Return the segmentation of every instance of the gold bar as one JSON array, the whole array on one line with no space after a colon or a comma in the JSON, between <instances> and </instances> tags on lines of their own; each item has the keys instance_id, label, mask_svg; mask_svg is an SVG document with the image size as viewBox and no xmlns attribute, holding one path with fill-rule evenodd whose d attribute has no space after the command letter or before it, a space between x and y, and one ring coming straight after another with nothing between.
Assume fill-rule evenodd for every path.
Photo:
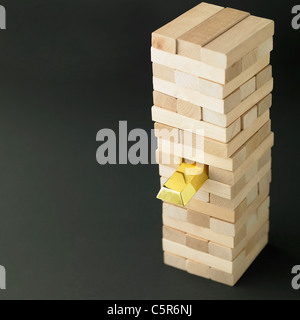
<instances>
[{"instance_id":1,"label":"gold bar","mask_svg":"<svg viewBox=\"0 0 300 320\"><path fill-rule=\"evenodd\" d=\"M184 207L193 197L201 187L208 178L208 167L205 165L198 165L194 164L182 163L175 172L168 180L161 189L157 196L157 198L170 203L180 206Z\"/></svg>"}]
</instances>

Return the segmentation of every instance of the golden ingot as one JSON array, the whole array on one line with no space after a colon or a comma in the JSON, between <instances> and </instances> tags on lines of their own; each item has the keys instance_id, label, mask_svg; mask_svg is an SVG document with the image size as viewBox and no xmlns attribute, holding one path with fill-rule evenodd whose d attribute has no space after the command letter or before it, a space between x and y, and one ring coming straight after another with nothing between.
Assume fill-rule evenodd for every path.
<instances>
[{"instance_id":1,"label":"golden ingot","mask_svg":"<svg viewBox=\"0 0 300 320\"><path fill-rule=\"evenodd\" d=\"M193 197L201 187L208 178L208 169L206 165L200 165L184 163L179 166L175 172L167 181L163 186L157 196L157 198L170 203L180 206L184 207Z\"/></svg>"}]
</instances>

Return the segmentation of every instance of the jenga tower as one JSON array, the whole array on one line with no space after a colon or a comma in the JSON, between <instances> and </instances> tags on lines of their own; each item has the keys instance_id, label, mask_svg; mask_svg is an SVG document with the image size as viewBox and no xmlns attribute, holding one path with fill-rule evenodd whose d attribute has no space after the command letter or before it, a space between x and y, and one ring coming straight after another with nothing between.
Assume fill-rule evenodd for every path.
<instances>
[{"instance_id":1,"label":"jenga tower","mask_svg":"<svg viewBox=\"0 0 300 320\"><path fill-rule=\"evenodd\" d=\"M162 188L158 196L163 202L163 242L164 260L166 264L186 271L190 273L230 285L235 284L268 242L269 220L269 194L271 178L271 150L274 140L274 135L271 131L270 112L273 84L270 56L273 46L274 22L270 20L253 16L246 12L202 3L156 31L152 35L151 57L153 64L154 105L152 109L152 117L155 124L155 132L158 142L157 159Z\"/></svg>"}]
</instances>

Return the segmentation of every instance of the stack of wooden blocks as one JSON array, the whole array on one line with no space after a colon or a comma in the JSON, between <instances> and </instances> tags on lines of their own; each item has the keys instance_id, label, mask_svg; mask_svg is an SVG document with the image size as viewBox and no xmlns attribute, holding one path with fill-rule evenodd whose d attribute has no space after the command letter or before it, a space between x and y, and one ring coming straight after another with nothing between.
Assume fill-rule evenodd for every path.
<instances>
[{"instance_id":1,"label":"stack of wooden blocks","mask_svg":"<svg viewBox=\"0 0 300 320\"><path fill-rule=\"evenodd\" d=\"M230 285L235 284L268 242L269 222L269 194L271 178L271 151L274 141L274 135L271 131L270 111L273 85L272 70L270 64L270 53L273 47L274 21L253 16L246 12L205 3L202 3L156 31L152 35L151 59L153 64L154 103L152 114L158 140L157 159L162 186L182 162L204 164L208 166L208 179L188 204L184 207L176 206L170 203L163 202L163 240L164 260L166 264L206 278ZM170 148L165 148L165 132L176 130ZM194 157L185 146L195 151L198 147L202 152L201 158ZM202 144L195 143L198 128L203 131ZM162 159L167 152L171 162L165 164ZM185 139L184 132L191 132L191 139Z\"/></svg>"}]
</instances>

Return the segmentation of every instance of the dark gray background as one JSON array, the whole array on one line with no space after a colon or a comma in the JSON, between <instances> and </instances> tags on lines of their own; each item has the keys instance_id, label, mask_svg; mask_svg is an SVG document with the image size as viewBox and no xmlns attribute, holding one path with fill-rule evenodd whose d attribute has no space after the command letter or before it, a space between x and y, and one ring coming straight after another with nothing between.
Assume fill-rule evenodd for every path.
<instances>
[{"instance_id":1,"label":"dark gray background","mask_svg":"<svg viewBox=\"0 0 300 320\"><path fill-rule=\"evenodd\" d=\"M296 31L291 28L291 9L295 2L283 1L217 1L213 3L248 11L255 15L274 19L276 23L275 48L272 59L275 82L272 116L272 127L276 134L276 144L273 150L273 178L271 200L271 222L270 243L250 268L234 289L199 278L163 265L161 245L161 203L154 198L159 188L158 169L155 165L99 166L96 161L96 133L103 128L118 129L118 120L128 120L129 127L151 129L152 88L150 54L150 33L200 2L196 1L162 0L101 1L97 0L0 0L7 10L7 30L0 33L0 264L7 268L7 291L0 291L0 299L270 299L300 298L300 293L291 288L291 269L296 264L300 264L299 213L299 80L300 73L299 44L300 30Z\"/></svg>"}]
</instances>

